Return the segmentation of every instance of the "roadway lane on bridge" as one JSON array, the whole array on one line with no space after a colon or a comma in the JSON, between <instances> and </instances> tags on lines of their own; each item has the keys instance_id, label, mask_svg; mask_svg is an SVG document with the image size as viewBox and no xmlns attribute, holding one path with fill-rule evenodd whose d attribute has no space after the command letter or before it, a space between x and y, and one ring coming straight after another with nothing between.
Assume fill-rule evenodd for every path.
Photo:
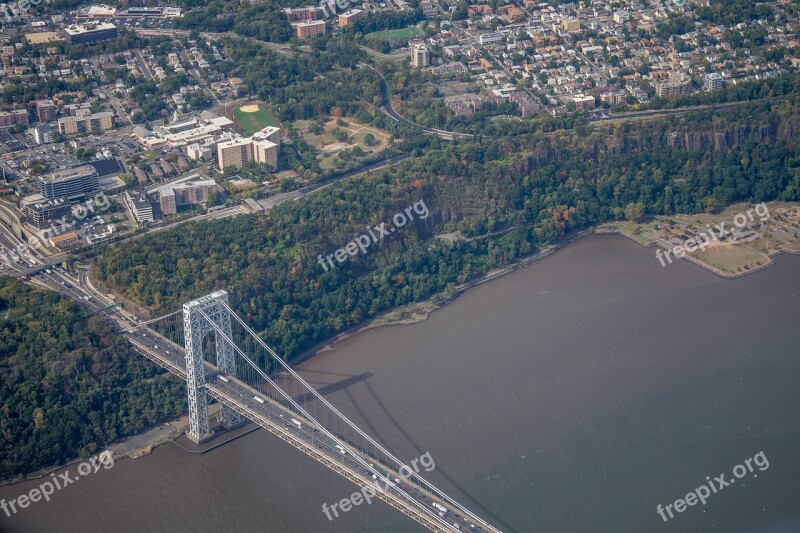
<instances>
[{"instance_id":1,"label":"roadway lane on bridge","mask_svg":"<svg viewBox=\"0 0 800 533\"><path fill-rule=\"evenodd\" d=\"M435 531L457 531L463 528L471 531L492 530L491 526L474 517L476 524L460 514L461 509L449 503L450 499L436 489L400 475L397 470L320 426L288 408L288 401L283 405L231 376L221 381L217 368L204 361L207 391L212 396L353 482L361 488L369 486L376 496L418 522ZM58 267L45 265L46 258L41 256L36 249L27 249L21 257L34 268L29 269L27 264L9 264L11 270L19 277L29 276L31 281L74 299L94 313L103 315L114 324L138 352L185 380L186 376L185 350L137 321L89 283L87 273L87 267L83 267L77 278ZM12 250L22 242L6 228L0 232L0 243ZM298 426L291 420L296 418Z\"/></svg>"},{"instance_id":2,"label":"roadway lane on bridge","mask_svg":"<svg viewBox=\"0 0 800 533\"><path fill-rule=\"evenodd\" d=\"M222 380L216 367L204 361L206 381L205 385L208 393L222 403L236 410L259 425L350 480L361 488L370 487L379 498L413 518L422 507L430 514L446 521L447 525L456 524L446 530L428 518L429 522L443 531L463 529L473 531L481 531L485 529L463 516L445 500L436 496L411 479L407 479L391 466L365 453L351 443L337 438L346 448L345 454L337 448L337 443L323 434L316 424L235 378L223 375L227 382ZM185 353L181 347L164 338L149 328L138 326L125 334L128 339L140 353L186 380L185 363ZM440 513L434 503L448 510ZM369 463L373 468L365 468L364 462ZM406 500L417 503L415 507Z\"/></svg>"},{"instance_id":3,"label":"roadway lane on bridge","mask_svg":"<svg viewBox=\"0 0 800 533\"><path fill-rule=\"evenodd\" d=\"M227 376L228 384L220 380L217 368L205 361L206 389L217 400L235 409L258 424L353 482L360 487L379 485L375 495L418 522L428 522L429 528L435 530L450 531L462 529L480 532L486 528L472 522L444 499L435 495L414 481L401 476L398 471L385 463L363 452L349 442L339 439L347 451L343 454L336 447L337 443L322 435L316 424L231 376ZM182 379L186 379L185 353L183 348L135 321L105 296L87 284L84 274L78 279L58 269L52 269L49 273L43 270L33 275L36 280L54 290L79 302L93 312L104 315L115 324L137 351ZM434 503L448 510L443 513L436 510ZM292 422L293 417L302 425L298 428ZM365 468L364 462L369 463L373 468ZM264 400L263 404L256 400L256 396ZM354 455L358 449L360 461Z\"/></svg>"}]
</instances>

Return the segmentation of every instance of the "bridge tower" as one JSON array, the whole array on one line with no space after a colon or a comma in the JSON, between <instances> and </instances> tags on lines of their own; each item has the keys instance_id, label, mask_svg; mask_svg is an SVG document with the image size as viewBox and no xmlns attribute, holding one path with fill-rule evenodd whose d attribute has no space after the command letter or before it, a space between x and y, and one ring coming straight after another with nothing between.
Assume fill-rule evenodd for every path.
<instances>
[{"instance_id":1,"label":"bridge tower","mask_svg":"<svg viewBox=\"0 0 800 533\"><path fill-rule=\"evenodd\" d=\"M189 412L189 438L198 443L208 440L213 434L210 429L208 415L208 398L204 387L205 379L203 348L203 341L208 333L214 331L218 373L231 375L235 374L233 347L213 329L212 322L230 339L231 335L231 317L227 310L228 296L225 291L217 291L208 295L189 302L183 305L183 312L185 339L185 354L187 377ZM223 427L231 428L243 422L243 417L233 409L223 405L221 411Z\"/></svg>"}]
</instances>

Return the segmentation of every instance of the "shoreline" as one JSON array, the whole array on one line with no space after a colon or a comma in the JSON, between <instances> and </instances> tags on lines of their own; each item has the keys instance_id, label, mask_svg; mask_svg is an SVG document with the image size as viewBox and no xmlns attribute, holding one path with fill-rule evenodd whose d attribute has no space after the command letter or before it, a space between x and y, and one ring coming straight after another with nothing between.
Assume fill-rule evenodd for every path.
<instances>
[{"instance_id":1,"label":"shoreline","mask_svg":"<svg viewBox=\"0 0 800 533\"><path fill-rule=\"evenodd\" d=\"M422 301L387 311L366 322L353 327L331 338L312 346L290 362L293 367L298 366L315 356L334 351L337 344L362 333L385 326L393 326L408 325L423 322L429 318L431 313L451 303L468 289L493 280L516 271L551 255L561 249L585 237L593 235L619 235L645 248L659 247L669 250L655 240L645 244L625 232L621 228L613 226L626 223L619 221L592 226L567 237L557 244L551 244L531 255L505 266L491 270L480 277L456 286L450 294L439 292ZM800 255L800 252L794 252L790 250L780 249L769 254L767 263L736 273L726 273L689 255L683 258L703 269L724 279L737 279L761 271L774 265L773 258L783 254ZM392 317L397 314L410 316Z\"/></svg>"},{"instance_id":2,"label":"shoreline","mask_svg":"<svg viewBox=\"0 0 800 533\"><path fill-rule=\"evenodd\" d=\"M557 244L551 244L530 255L505 266L491 270L479 277L456 286L451 292L439 292L422 301L387 311L364 323L355 326L331 338L316 344L289 362L294 369L313 357L335 350L336 345L357 335L375 329L387 326L410 325L426 321L433 312L448 305L469 289L502 277L552 255L559 250L583 238L593 235L620 235L645 248L664 247L656 241L644 244L615 225L625 222L612 222L585 229L567 237ZM152 428L112 443L106 448L114 453L114 460L135 459L151 454L156 448L171 442L189 453L205 453L188 450L174 441L186 432L188 425L188 415L166 423L156 429ZM787 250L777 250L769 256L768 262L743 272L728 274L687 255L684 259L724 279L737 279L763 270L775 264L772 258L784 253L799 255ZM86 460L77 458L67 463L38 471L15 479L0 481L0 487L42 478L53 472ZM214 445L212 449L252 432L251 430ZM125 444L138 440L143 442L127 450ZM165 432L167 426L174 428ZM146 436L155 433L151 438Z\"/></svg>"},{"instance_id":3,"label":"shoreline","mask_svg":"<svg viewBox=\"0 0 800 533\"><path fill-rule=\"evenodd\" d=\"M335 350L335 345L359 334L382 327L391 326L409 325L426 321L434 311L442 308L456 300L459 296L469 289L507 275L549 256L578 240L594 234L593 226L566 237L563 241L556 244L551 244L530 255L503 267L496 268L479 277L454 287L450 293L444 292L439 292L422 301L387 311L361 324L355 326L331 338L313 346L299 355L291 361L292 367L296 367L316 356ZM392 316L397 314L404 315L399 317Z\"/></svg>"},{"instance_id":4,"label":"shoreline","mask_svg":"<svg viewBox=\"0 0 800 533\"><path fill-rule=\"evenodd\" d=\"M773 258L784 254L795 255L800 255L800 252L784 249L778 249L763 255L768 259L765 263L744 270L739 272L731 273L723 271L718 268L708 264L693 256L688 254L681 258L721 278L730 280L737 279L753 274L770 267L775 264ZM620 223L609 223L606 225L601 225L594 228L594 234L601 235L605 234L610 235L619 235L645 248L650 248L657 247L667 251L673 248L660 241L656 240L646 243L640 241L620 228L612 226Z\"/></svg>"},{"instance_id":5,"label":"shoreline","mask_svg":"<svg viewBox=\"0 0 800 533\"><path fill-rule=\"evenodd\" d=\"M223 430L215 435L212 439L201 445L195 445L190 441L181 444L177 441L186 434L188 427L188 414L177 419L163 423L159 426L150 428L144 432L125 437L109 444L103 451L110 451L115 462L127 459L135 460L151 454L159 447L172 443L186 453L204 454L262 428L249 421L230 430ZM41 479L55 472L63 470L87 460L87 458L75 458L66 463L42 469L32 473L11 479L0 481L0 487L4 487ZM217 403L209 407L209 414L211 418L216 418L221 405ZM99 451L87 457L91 457L103 452Z\"/></svg>"},{"instance_id":6,"label":"shoreline","mask_svg":"<svg viewBox=\"0 0 800 533\"><path fill-rule=\"evenodd\" d=\"M173 441L185 433L188 426L188 416L184 416L178 419L166 422L157 427L152 427L142 432L118 440L111 443L103 450L87 456L91 457L105 451L110 451L115 462L126 458L135 459L148 455L159 446ZM83 462L88 458L75 458L65 463L45 468L31 473L6 480L0 481L0 487L18 484L43 478L54 472L62 470ZM126 448L126 444L133 441L143 441L134 447ZM171 430L165 429L172 426Z\"/></svg>"}]
</instances>

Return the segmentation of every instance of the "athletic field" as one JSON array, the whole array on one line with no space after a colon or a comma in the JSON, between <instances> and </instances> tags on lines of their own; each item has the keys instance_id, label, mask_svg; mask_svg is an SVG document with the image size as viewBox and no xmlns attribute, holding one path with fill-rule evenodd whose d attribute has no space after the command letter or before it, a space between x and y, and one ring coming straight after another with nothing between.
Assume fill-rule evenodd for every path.
<instances>
[{"instance_id":1,"label":"athletic field","mask_svg":"<svg viewBox=\"0 0 800 533\"><path fill-rule=\"evenodd\" d=\"M366 37L371 37L386 41L404 39L411 39L422 35L422 31L414 26L405 28L392 30L387 30L369 33Z\"/></svg>"},{"instance_id":2,"label":"athletic field","mask_svg":"<svg viewBox=\"0 0 800 533\"><path fill-rule=\"evenodd\" d=\"M250 103L232 108L232 113L234 121L241 126L247 136L251 135L260 130L268 126L280 127L269 112L264 104L258 103Z\"/></svg>"}]
</instances>

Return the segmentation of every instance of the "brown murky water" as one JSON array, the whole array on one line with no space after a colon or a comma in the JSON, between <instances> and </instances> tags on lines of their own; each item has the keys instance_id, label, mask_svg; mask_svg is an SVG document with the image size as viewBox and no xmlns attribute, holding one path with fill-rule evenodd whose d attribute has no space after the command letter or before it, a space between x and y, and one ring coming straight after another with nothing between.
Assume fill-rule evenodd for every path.
<instances>
[{"instance_id":1,"label":"brown murky water","mask_svg":"<svg viewBox=\"0 0 800 533\"><path fill-rule=\"evenodd\" d=\"M408 461L428 451L437 464L429 479L505 531L800 531L800 386L800 257L781 256L773 268L739 280L722 280L686 262L661 268L651 252L617 236L596 236L579 242L526 269L474 289L421 324L375 330L349 340L302 365L309 380L328 389L331 402ZM383 503L359 506L329 523L320 505L337 501L355 491L351 484L261 430L203 456L190 455L174 447L163 447L144 459L120 461L111 469L98 472L9 518L0 513L0 531L26 532L415 531L420 529ZM750 474L665 523L656 512L656 506L670 504L721 472L730 477L733 468L763 450L770 468ZM11 499L39 483L33 482L0 488L0 497Z\"/></svg>"}]
</instances>

